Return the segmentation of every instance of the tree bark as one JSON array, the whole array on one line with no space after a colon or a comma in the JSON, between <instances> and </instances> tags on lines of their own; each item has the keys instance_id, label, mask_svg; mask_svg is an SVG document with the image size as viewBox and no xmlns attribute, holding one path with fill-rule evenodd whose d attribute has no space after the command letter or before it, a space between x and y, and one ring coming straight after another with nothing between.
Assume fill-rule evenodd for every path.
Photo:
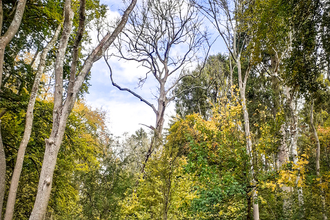
<instances>
[{"instance_id":1,"label":"tree bark","mask_svg":"<svg viewBox=\"0 0 330 220\"><path fill-rule=\"evenodd\" d=\"M277 169L280 169L282 166L284 164L289 160L288 147L286 143L286 139L285 124L282 124L281 127L280 131L282 136L281 140L281 144L279 146L277 156Z\"/></svg>"},{"instance_id":2,"label":"tree bark","mask_svg":"<svg viewBox=\"0 0 330 220\"><path fill-rule=\"evenodd\" d=\"M57 55L55 65L55 91L54 98L53 121L52 129L50 137L46 141L46 146L40 178L38 188L36 199L32 213L30 219L37 219L41 220L45 216L47 208L51 190L53 175L56 163L57 156L59 149L61 143L63 138L65 127L66 122L68 115L67 111L64 112L62 108L63 80L63 66L65 53L68 43L69 37L71 33L73 18L74 14L71 8L71 0L66 0L64 7L64 22L62 34L60 41Z\"/></svg>"},{"instance_id":3,"label":"tree bark","mask_svg":"<svg viewBox=\"0 0 330 220\"><path fill-rule=\"evenodd\" d=\"M33 119L33 114L35 103L37 96L40 82L45 66L46 61L46 57L49 51L54 45L57 39L61 29L61 25L60 24L54 34L53 38L51 40L44 49L40 57L40 60L31 93L27 109L26 116L26 120L24 134L21 142L19 148L18 152L15 166L11 182L6 208L5 220L11 220L13 217L17 191L19 180L23 165L26 148L28 144L30 137L32 129Z\"/></svg>"},{"instance_id":4,"label":"tree bark","mask_svg":"<svg viewBox=\"0 0 330 220\"><path fill-rule=\"evenodd\" d=\"M6 47L13 38L17 32L21 23L26 3L26 0L19 0L17 4L16 11L13 19L8 29L4 35L0 37L0 90L1 92L2 84L2 79L3 71L4 59L5 49ZM2 141L2 138L0 138L0 218L1 220L3 202L5 191L5 181L6 167L6 163L5 154ZM0 35L2 31L3 19L3 15L2 0L0 0Z\"/></svg>"},{"instance_id":5,"label":"tree bark","mask_svg":"<svg viewBox=\"0 0 330 220\"><path fill-rule=\"evenodd\" d=\"M63 105L62 102L63 78L59 74L63 73L63 63L60 67L62 57L58 57L56 62L55 79L55 89L53 117L53 125L50 137L45 141L46 147L42 168L40 176L36 200L29 220L41 220L44 216L46 212L50 196L54 170L56 165L57 156L63 139L67 119L72 109L80 89L93 64L102 57L105 50L110 46L126 24L128 19L128 16L136 5L137 0L132 0L130 4L124 13L121 20L114 31L106 35L88 57L85 61L81 70L74 82L72 86L72 90L67 95ZM72 15L70 6L71 1L67 0L65 9L66 13L63 33L71 31ZM65 50L64 46L67 37L62 35L60 46L58 54L62 54L61 49Z\"/></svg>"},{"instance_id":6,"label":"tree bark","mask_svg":"<svg viewBox=\"0 0 330 220\"><path fill-rule=\"evenodd\" d=\"M316 129L314 125L313 113L313 109L314 101L312 101L311 105L310 118L310 122L314 137L315 137L317 147L316 150L316 170L317 176L320 176L320 143Z\"/></svg>"},{"instance_id":7,"label":"tree bark","mask_svg":"<svg viewBox=\"0 0 330 220\"><path fill-rule=\"evenodd\" d=\"M321 185L322 184L322 180L320 174L320 143L316 128L315 128L314 124L313 113L314 99L311 104L310 121L311 127L313 131L314 136L316 141L317 146L316 151L316 172L319 179L320 185ZM322 211L323 219L326 220L327 220L326 209L324 193L324 191L321 186L320 187L322 207Z\"/></svg>"},{"instance_id":8,"label":"tree bark","mask_svg":"<svg viewBox=\"0 0 330 220\"><path fill-rule=\"evenodd\" d=\"M253 206L253 214L254 220L259 220L259 213L258 198L257 191L256 187L257 183L254 176L255 174L254 166L253 162L252 145L252 144L249 121L249 116L246 104L246 99L245 95L246 89L246 85L249 72L249 68L246 72L243 80L241 65L240 56L239 54L236 60L238 71L238 77L240 92L242 107L243 109L244 127L246 139L246 146L247 154L249 155L250 159L250 166L251 166L250 170L252 179L252 183L255 187L253 190L252 198Z\"/></svg>"},{"instance_id":9,"label":"tree bark","mask_svg":"<svg viewBox=\"0 0 330 220\"><path fill-rule=\"evenodd\" d=\"M297 144L298 138L298 116L296 110L296 104L294 101L294 91L291 92L293 94L290 94L290 89L287 87L284 88L287 98L287 106L289 110L289 119L286 120L289 121L289 126L288 130L290 135L290 139L289 144L290 142L289 149L290 149L289 154L292 159L294 164L297 165L298 159L298 148ZM297 191L298 195L298 198L299 206L302 207L304 203L303 192L302 187L298 187ZM301 178L299 174L298 175L296 180L297 184L300 178Z\"/></svg>"},{"instance_id":10,"label":"tree bark","mask_svg":"<svg viewBox=\"0 0 330 220\"><path fill-rule=\"evenodd\" d=\"M8 29L4 35L0 37L0 88L1 90L1 85L3 72L4 56L5 48L13 38L17 32L21 23L22 18L23 16L26 3L26 0L19 0L17 4L16 11L13 19ZM1 28L2 26L3 16L2 9L0 14ZM1 2L1 10L2 8L2 0Z\"/></svg>"}]
</instances>

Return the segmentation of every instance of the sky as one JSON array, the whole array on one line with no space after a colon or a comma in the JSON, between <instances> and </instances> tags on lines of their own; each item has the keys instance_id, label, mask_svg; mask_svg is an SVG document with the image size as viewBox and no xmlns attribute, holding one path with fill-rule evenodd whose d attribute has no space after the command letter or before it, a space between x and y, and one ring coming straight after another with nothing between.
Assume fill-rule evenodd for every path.
<instances>
[{"instance_id":1,"label":"sky","mask_svg":"<svg viewBox=\"0 0 330 220\"><path fill-rule=\"evenodd\" d=\"M117 136L122 136L123 133L133 134L137 130L142 127L148 132L148 128L143 125L142 124L155 126L155 115L152 109L147 105L129 93L124 91L120 91L112 85L110 78L110 72L105 62L102 58L94 64L91 70L91 76L89 92L85 97L87 104L93 108L97 108L101 109L107 113L107 125L111 133ZM137 88L138 78L145 76L145 69L135 62L120 60L118 58L112 57L109 61L112 69L114 80L116 83L123 87L129 88L143 97L156 106L156 100L154 96L157 94L156 81L150 77L146 81L142 88ZM109 9L108 15L108 19L112 20L119 16L119 10L124 8L122 1L114 0L101 0L101 3L108 5ZM167 125L171 116L175 116L175 105L173 101L167 108L165 114L165 129ZM212 49L210 54L215 54L220 48L224 48L221 42L217 42ZM93 33L93 44L97 45L96 34L96 30Z\"/></svg>"}]
</instances>

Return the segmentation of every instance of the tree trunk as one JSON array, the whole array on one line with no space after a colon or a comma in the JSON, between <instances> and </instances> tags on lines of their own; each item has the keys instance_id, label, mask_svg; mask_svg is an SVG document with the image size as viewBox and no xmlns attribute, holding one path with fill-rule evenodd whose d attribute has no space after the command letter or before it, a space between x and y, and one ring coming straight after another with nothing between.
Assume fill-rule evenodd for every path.
<instances>
[{"instance_id":1,"label":"tree trunk","mask_svg":"<svg viewBox=\"0 0 330 220\"><path fill-rule=\"evenodd\" d=\"M289 151L288 147L286 143L286 137L285 124L283 123L280 130L282 136L281 141L281 143L278 148L277 158L276 165L278 170L280 170L283 165L289 161ZM283 197L283 212L286 213L290 210L290 200L288 197L288 196L292 190L292 187L291 187L284 185L281 188L284 193L285 191L285 195Z\"/></svg>"},{"instance_id":2,"label":"tree trunk","mask_svg":"<svg viewBox=\"0 0 330 220\"><path fill-rule=\"evenodd\" d=\"M167 103L166 97L165 86L166 79L164 83L163 81L160 85L160 95L158 99L158 107L156 117L156 130L157 134L156 134L158 138L161 138L163 128L164 124L164 115Z\"/></svg>"},{"instance_id":3,"label":"tree trunk","mask_svg":"<svg viewBox=\"0 0 330 220\"><path fill-rule=\"evenodd\" d=\"M160 95L158 99L158 107L156 113L156 128L154 128L154 132L155 132L154 136L151 141L149 148L145 157L145 159L141 169L141 173L144 173L144 171L146 164L148 161L155 147L159 146L159 144L162 139L162 132L164 124L164 115L167 103L165 89L165 85L161 83L160 86Z\"/></svg>"},{"instance_id":4,"label":"tree trunk","mask_svg":"<svg viewBox=\"0 0 330 220\"><path fill-rule=\"evenodd\" d=\"M322 184L322 180L320 174L320 143L319 139L315 126L314 127L313 111L314 99L311 104L310 121L313 132L316 142L317 146L316 151L316 172L319 179L320 185L321 185ZM326 220L327 220L326 209L324 193L324 191L321 186L320 186L321 198L322 205L322 209L323 219Z\"/></svg>"},{"instance_id":5,"label":"tree trunk","mask_svg":"<svg viewBox=\"0 0 330 220\"><path fill-rule=\"evenodd\" d=\"M240 60L240 56L238 56L237 59L237 63L238 73L239 83L240 93L243 111L244 125L246 140L246 146L247 154L249 155L250 159L250 173L252 178L252 182L253 186L254 186L258 185L255 179L255 173L253 161L252 147L252 143L250 129L249 120L249 116L246 104L246 99L245 94L247 78L249 73L248 74L248 69L246 73L243 82L242 75L241 64ZM253 191L252 197L253 207L253 214L254 220L259 220L259 213L258 198L257 191L256 187Z\"/></svg>"},{"instance_id":6,"label":"tree trunk","mask_svg":"<svg viewBox=\"0 0 330 220\"><path fill-rule=\"evenodd\" d=\"M8 29L4 35L0 37L0 88L1 90L1 85L3 72L4 56L5 49L6 47L13 38L17 32L21 23L21 22L24 12L26 1L27 0L19 0L16 7L16 11L13 19ZM1 2L1 9L0 20L3 21L2 4L2 0ZM2 32L1 27L0 33ZM2 28L2 23L1 21L1 26Z\"/></svg>"},{"instance_id":7,"label":"tree trunk","mask_svg":"<svg viewBox=\"0 0 330 220\"><path fill-rule=\"evenodd\" d=\"M43 73L45 66L46 61L46 57L49 51L55 43L57 39L61 29L61 25L60 24L54 34L53 38L51 40L44 49L41 55L39 64L37 72L35 78L30 97L26 114L26 120L24 134L21 142L19 148L18 152L15 166L11 182L6 208L5 220L11 220L13 217L17 191L19 180L23 165L26 148L28 144L30 137L32 129L33 119L33 114L35 103L37 96L41 77Z\"/></svg>"},{"instance_id":8,"label":"tree trunk","mask_svg":"<svg viewBox=\"0 0 330 220\"><path fill-rule=\"evenodd\" d=\"M290 143L289 147L290 151L289 150L289 155L292 159L294 164L297 165L298 159L298 148L297 144L298 138L298 117L296 109L297 104L294 101L294 90L291 95L290 92L290 88L286 87L284 88L287 99L287 106L289 110L289 118L286 120L290 123L289 124L288 128L290 141L288 142ZM297 190L298 198L298 202L300 207L303 207L304 203L303 192L302 187L298 187ZM297 184L300 179L300 175L298 174L296 181ZM302 215L304 215L303 212Z\"/></svg>"},{"instance_id":9,"label":"tree trunk","mask_svg":"<svg viewBox=\"0 0 330 220\"><path fill-rule=\"evenodd\" d=\"M6 185L5 181L6 173L6 162L5 153L2 140L1 129L1 119L0 122L0 220L2 216L2 210L4 197Z\"/></svg>"},{"instance_id":10,"label":"tree trunk","mask_svg":"<svg viewBox=\"0 0 330 220\"><path fill-rule=\"evenodd\" d=\"M50 196L52 186L53 174L55 169L57 157L64 134L66 121L68 116L68 113L63 112L62 120L57 119L52 123L58 123L59 125L58 130L52 130L51 134L49 138L45 140L46 146L40 178L39 182L37 195L33 210L30 217L30 220L42 220L47 210L48 203Z\"/></svg>"},{"instance_id":11,"label":"tree trunk","mask_svg":"<svg viewBox=\"0 0 330 220\"><path fill-rule=\"evenodd\" d=\"M0 37L0 90L1 92L2 85L2 81L3 69L4 59L5 49L6 47L13 38L17 32L21 23L26 3L26 0L19 0L16 7L16 11L13 19L9 27L3 36ZM5 154L3 146L2 138L0 136L0 218L1 220L3 201L5 192L6 164ZM3 19L3 15L2 0L0 0L0 35L2 31Z\"/></svg>"},{"instance_id":12,"label":"tree trunk","mask_svg":"<svg viewBox=\"0 0 330 220\"><path fill-rule=\"evenodd\" d=\"M284 163L285 164L289 159L289 152L288 147L286 143L286 139L285 124L282 124L281 127L280 131L282 136L281 140L281 144L279 146L277 156L277 169L280 169Z\"/></svg>"}]
</instances>

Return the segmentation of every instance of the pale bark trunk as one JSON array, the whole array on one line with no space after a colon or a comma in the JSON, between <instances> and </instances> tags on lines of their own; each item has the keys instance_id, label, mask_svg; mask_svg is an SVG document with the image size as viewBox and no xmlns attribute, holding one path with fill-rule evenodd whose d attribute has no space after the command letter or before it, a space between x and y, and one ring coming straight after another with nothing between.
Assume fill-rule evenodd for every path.
<instances>
[{"instance_id":1,"label":"pale bark trunk","mask_svg":"<svg viewBox=\"0 0 330 220\"><path fill-rule=\"evenodd\" d=\"M315 137L317 147L316 150L316 170L317 176L320 176L320 143L316 129L314 125L313 112L313 107L314 101L312 101L311 105L310 118L310 122L314 137Z\"/></svg>"},{"instance_id":2,"label":"pale bark trunk","mask_svg":"<svg viewBox=\"0 0 330 220\"><path fill-rule=\"evenodd\" d=\"M240 92L241 100L242 104L244 121L244 125L246 140L246 149L248 154L250 158L250 166L251 166L250 170L252 179L252 183L255 187L256 181L254 176L255 172L253 162L252 143L250 130L248 110L246 104L246 99L245 95L246 85L248 75L248 71L246 74L243 82L242 75L240 56L238 56L237 59L238 76ZM257 190L255 189L254 188L252 197L253 199L253 214L254 220L259 220L259 212L258 199Z\"/></svg>"},{"instance_id":3,"label":"pale bark trunk","mask_svg":"<svg viewBox=\"0 0 330 220\"><path fill-rule=\"evenodd\" d=\"M157 134L156 134L158 138L161 138L163 128L164 124L164 115L167 103L166 96L165 86L166 78L165 81L160 84L160 95L158 99L158 107L156 117L156 130Z\"/></svg>"},{"instance_id":4,"label":"pale bark trunk","mask_svg":"<svg viewBox=\"0 0 330 220\"><path fill-rule=\"evenodd\" d=\"M285 124L282 124L281 127L280 131L282 136L281 141L281 143L278 149L277 160L277 169L280 169L284 163L285 164L289 159L289 154L288 147L286 143L286 139Z\"/></svg>"},{"instance_id":5,"label":"pale bark trunk","mask_svg":"<svg viewBox=\"0 0 330 220\"><path fill-rule=\"evenodd\" d=\"M320 176L320 143L316 128L315 128L314 124L313 113L313 109L314 101L312 101L311 106L310 119L311 127L313 131L314 136L316 141L317 146L316 151L316 170L317 176L321 179L319 180L320 184L322 184L322 180ZM320 188L321 196L322 207L322 211L323 219L326 220L327 220L326 209L324 193L324 191L321 186Z\"/></svg>"},{"instance_id":6,"label":"pale bark trunk","mask_svg":"<svg viewBox=\"0 0 330 220\"><path fill-rule=\"evenodd\" d=\"M155 110L156 116L156 128L154 128L154 132L155 132L154 136L152 139L143 164L141 169L141 173L145 173L144 172L145 167L155 148L155 147L159 146L162 140L162 132L164 124L164 115L166 107L168 103L166 96L165 87L165 85L166 79L165 82L160 81L160 95L158 99L158 106L156 112Z\"/></svg>"},{"instance_id":7,"label":"pale bark trunk","mask_svg":"<svg viewBox=\"0 0 330 220\"><path fill-rule=\"evenodd\" d=\"M37 96L40 82L45 66L46 61L46 57L49 51L54 45L57 39L61 29L61 25L60 24L54 34L53 38L51 40L44 49L40 57L40 61L31 92L30 98L26 114L26 120L24 134L18 150L17 158L11 182L6 208L5 220L10 220L13 218L15 202L16 198L17 190L24 160L25 151L29 141L32 129L33 119L33 114L35 103Z\"/></svg>"},{"instance_id":8,"label":"pale bark trunk","mask_svg":"<svg viewBox=\"0 0 330 220\"><path fill-rule=\"evenodd\" d=\"M4 56L5 48L16 34L20 26L24 11L26 2L26 0L19 0L17 4L16 11L13 19L8 29L4 35L0 37L0 90L1 88L1 84L2 80L3 70ZM1 19L2 21L2 17L1 15ZM2 23L1 21L1 25L2 27Z\"/></svg>"},{"instance_id":9,"label":"pale bark trunk","mask_svg":"<svg viewBox=\"0 0 330 220\"><path fill-rule=\"evenodd\" d=\"M272 55L271 58L272 81L272 87L273 91L275 94L275 99L273 100L274 104L273 113L274 118L276 118L277 112L280 104L280 100L279 81L277 77L278 77L278 70L280 62L277 52L276 52L274 48L275 54L276 55ZM289 149L286 142L286 137L285 124L283 123L280 130L282 136L281 140L281 144L279 145L278 150L276 161L276 167L279 171L283 165L289 161ZM290 208L290 201L287 195L289 195L292 190L292 188L288 186L284 185L281 188L283 192L285 192L283 204L283 209L284 213L288 213L287 212Z\"/></svg>"},{"instance_id":10,"label":"pale bark trunk","mask_svg":"<svg viewBox=\"0 0 330 220\"><path fill-rule=\"evenodd\" d=\"M62 104L62 97L60 88L63 88L63 81L61 76L55 76L56 84L53 116L53 125L50 137L46 141L46 148L41 172L39 182L36 200L29 220L41 220L46 212L50 196L53 177L53 174L55 169L57 157L65 130L67 119L72 109L80 89L94 62L101 58L105 50L110 46L126 24L129 16L136 4L137 0L132 0L129 6L124 13L121 20L114 31L106 35L85 61L81 70L72 86L72 91L68 93L64 104ZM69 15L65 21L65 26L72 22L72 21ZM55 74L62 73L63 70L57 69L57 65ZM71 14L71 8L66 6L67 13ZM64 31L70 29L64 27ZM61 60L56 61L61 63ZM61 41L64 39L63 35Z\"/></svg>"},{"instance_id":11,"label":"pale bark trunk","mask_svg":"<svg viewBox=\"0 0 330 220\"><path fill-rule=\"evenodd\" d=\"M229 61L230 75L229 82L230 80L229 84L230 88L229 89L230 93L230 97L234 96L233 95L233 74L232 59L230 55L229 57Z\"/></svg>"},{"instance_id":12,"label":"pale bark trunk","mask_svg":"<svg viewBox=\"0 0 330 220\"><path fill-rule=\"evenodd\" d=\"M2 84L3 69L4 61L4 57L5 49L6 47L13 38L17 32L21 23L26 3L26 0L19 0L17 4L17 5L14 17L8 29L4 35L0 37L0 90L1 92ZM3 202L5 191L5 181L6 167L5 154L2 141L2 138L0 138L0 218L1 220ZM1 34L3 22L3 15L2 0L0 0L0 34Z\"/></svg>"},{"instance_id":13,"label":"pale bark trunk","mask_svg":"<svg viewBox=\"0 0 330 220\"><path fill-rule=\"evenodd\" d=\"M51 191L53 175L55 168L57 157L63 137L65 129L66 122L69 112L67 111L65 112L61 111L62 115L61 120L57 120L52 123L58 123L58 129L52 130L50 137L45 141L46 143L45 156L44 154L43 164L40 176L37 195L33 210L30 217L30 220L42 220L46 212Z\"/></svg>"},{"instance_id":14,"label":"pale bark trunk","mask_svg":"<svg viewBox=\"0 0 330 220\"><path fill-rule=\"evenodd\" d=\"M2 216L2 210L4 197L6 184L5 185L6 169L6 162L5 153L2 140L1 129L1 119L0 122L0 220Z\"/></svg>"},{"instance_id":15,"label":"pale bark trunk","mask_svg":"<svg viewBox=\"0 0 330 220\"><path fill-rule=\"evenodd\" d=\"M290 142L289 149L290 149L289 153L292 158L294 164L297 165L298 159L298 148L297 144L298 138L298 118L297 111L296 109L297 105L294 101L294 96L293 92L291 96L290 91L290 89L287 87L284 88L287 98L287 106L289 109L290 115L288 120L289 122L289 129L288 127L290 139L289 144ZM302 187L298 187L297 189L299 206L302 207L304 204L303 192ZM296 181L297 184L301 178L299 174L298 175Z\"/></svg>"},{"instance_id":16,"label":"pale bark trunk","mask_svg":"<svg viewBox=\"0 0 330 220\"><path fill-rule=\"evenodd\" d=\"M278 171L282 166L289 161L289 152L288 147L286 143L286 139L285 124L282 124L281 127L280 131L282 136L281 141L281 143L278 149L277 159L276 163ZM290 200L287 195L289 195L292 190L292 188L288 186L284 185L281 188L284 193L285 191L285 195L283 197L283 212L286 213L290 210Z\"/></svg>"},{"instance_id":17,"label":"pale bark trunk","mask_svg":"<svg viewBox=\"0 0 330 220\"><path fill-rule=\"evenodd\" d=\"M63 80L63 66L65 53L67 46L72 27L73 17L74 15L71 8L71 0L66 0L64 7L64 22L62 35L60 41L57 55L55 65L55 84L53 118L53 124L51 134L49 138L45 141L46 147L43 162L42 168L39 181L38 190L33 210L31 214L30 219L37 220L41 220L45 216L51 191L53 175L56 163L57 156L63 137L65 129L66 122L68 115L68 111L62 108Z\"/></svg>"}]
</instances>

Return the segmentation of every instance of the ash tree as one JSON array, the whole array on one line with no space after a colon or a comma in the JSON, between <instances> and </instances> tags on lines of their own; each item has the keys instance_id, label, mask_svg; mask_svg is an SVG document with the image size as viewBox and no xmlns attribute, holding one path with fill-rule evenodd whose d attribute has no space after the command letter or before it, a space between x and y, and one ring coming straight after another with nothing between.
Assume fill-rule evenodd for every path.
<instances>
[{"instance_id":1,"label":"ash tree","mask_svg":"<svg viewBox=\"0 0 330 220\"><path fill-rule=\"evenodd\" d=\"M145 0L133 10L129 17L128 24L120 35L115 43L116 53L104 57L109 67L112 84L120 90L129 92L146 104L151 107L156 116L155 126L149 126L155 133L154 138L146 155L145 162L146 163L154 150L156 143L160 143L164 121L164 114L167 106L174 98L174 90L180 81L184 78L192 75L187 72L187 67L198 61L198 55L203 51L207 53L210 47L207 37L207 33L202 31L202 20L198 15L198 10L186 1L172 0L165 1L159 0L153 1L149 0ZM140 63L142 67L146 70L145 77L139 79L138 85L142 87L149 76L156 80L158 92L155 96L157 101L157 105L128 88L123 87L114 82L112 72L108 60L112 56L129 61L134 61ZM144 164L142 170L144 170Z\"/></svg>"}]
</instances>

